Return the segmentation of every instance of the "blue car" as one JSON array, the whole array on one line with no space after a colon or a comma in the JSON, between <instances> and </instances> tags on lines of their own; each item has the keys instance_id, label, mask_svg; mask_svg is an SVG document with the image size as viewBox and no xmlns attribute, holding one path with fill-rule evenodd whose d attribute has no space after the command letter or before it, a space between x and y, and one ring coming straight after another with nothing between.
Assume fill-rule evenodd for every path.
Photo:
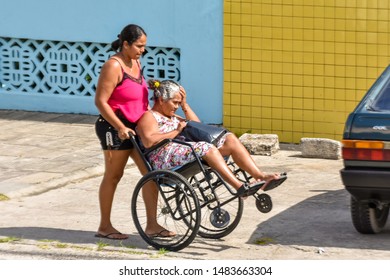
<instances>
[{"instance_id":1,"label":"blue car","mask_svg":"<svg viewBox=\"0 0 390 280\"><path fill-rule=\"evenodd\" d=\"M350 207L353 225L358 232L365 234L379 233L385 227L389 212L390 198L390 64L369 90L354 110L349 116L346 122L342 142L342 155L344 164L344 168L340 171L342 181L347 191L351 194Z\"/></svg>"}]
</instances>

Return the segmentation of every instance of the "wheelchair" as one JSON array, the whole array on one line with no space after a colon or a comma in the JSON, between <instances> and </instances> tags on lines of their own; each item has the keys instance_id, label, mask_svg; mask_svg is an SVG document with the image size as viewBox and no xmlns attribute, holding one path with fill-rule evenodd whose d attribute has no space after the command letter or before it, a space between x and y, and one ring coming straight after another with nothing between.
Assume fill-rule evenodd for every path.
<instances>
[{"instance_id":1,"label":"wheelchair","mask_svg":"<svg viewBox=\"0 0 390 280\"><path fill-rule=\"evenodd\" d=\"M166 139L148 149L142 149L138 139L131 135L130 139L134 147L141 156L149 171L139 180L133 192L131 203L131 209L133 221L137 230L144 241L156 249L164 249L170 251L179 251L191 244L197 235L211 239L219 239L231 233L238 225L243 213L243 199L237 195L236 190L225 182L219 174L198 157L190 144L176 139ZM153 170L147 159L150 152L172 141L190 147L196 159L184 165L167 170ZM157 215L157 222L165 228L176 233L175 236L168 237L157 234L152 236L145 233L145 229L147 221L147 215ZM264 214L272 210L272 201L270 196L264 192L250 194L255 197L257 209ZM240 168L231 160L225 159L229 167L238 179L244 183L249 182L252 177ZM147 213L147 209L143 198L146 193L156 202L157 209L148 210L153 213ZM275 183L270 189L275 187L287 179L287 173L282 173L279 180L270 181Z\"/></svg>"}]
</instances>

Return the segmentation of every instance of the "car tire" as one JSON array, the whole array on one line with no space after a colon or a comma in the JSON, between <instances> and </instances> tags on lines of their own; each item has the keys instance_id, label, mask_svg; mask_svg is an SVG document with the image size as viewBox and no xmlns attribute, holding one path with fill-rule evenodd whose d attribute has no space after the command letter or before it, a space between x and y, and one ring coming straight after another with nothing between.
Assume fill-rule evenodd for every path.
<instances>
[{"instance_id":1,"label":"car tire","mask_svg":"<svg viewBox=\"0 0 390 280\"><path fill-rule=\"evenodd\" d=\"M372 207L369 202L363 202L358 200L351 195L351 211L352 221L354 226L357 231L363 234L373 234L381 232L385 225L388 217L389 211L389 205L385 205L380 209L377 207Z\"/></svg>"}]
</instances>

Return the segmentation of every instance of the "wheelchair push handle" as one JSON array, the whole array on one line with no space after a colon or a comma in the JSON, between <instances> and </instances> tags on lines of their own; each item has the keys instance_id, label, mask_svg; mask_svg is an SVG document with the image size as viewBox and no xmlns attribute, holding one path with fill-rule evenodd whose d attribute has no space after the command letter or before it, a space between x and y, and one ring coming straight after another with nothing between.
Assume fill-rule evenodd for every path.
<instances>
[{"instance_id":1,"label":"wheelchair push handle","mask_svg":"<svg viewBox=\"0 0 390 280\"><path fill-rule=\"evenodd\" d=\"M134 146L134 144L137 144L137 142L135 138L135 134L134 136L131 132L128 132L129 138L130 136L130 140Z\"/></svg>"}]
</instances>

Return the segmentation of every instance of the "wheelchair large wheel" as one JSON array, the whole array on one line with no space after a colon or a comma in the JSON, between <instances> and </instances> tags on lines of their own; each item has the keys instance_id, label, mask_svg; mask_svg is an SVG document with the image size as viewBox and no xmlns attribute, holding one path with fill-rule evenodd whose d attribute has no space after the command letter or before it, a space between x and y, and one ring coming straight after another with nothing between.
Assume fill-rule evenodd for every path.
<instances>
[{"instance_id":1,"label":"wheelchair large wheel","mask_svg":"<svg viewBox=\"0 0 390 280\"><path fill-rule=\"evenodd\" d=\"M214 239L218 239L226 236L232 232L238 225L243 213L243 202L241 198L237 197L233 197L232 193L226 188L230 186L225 186L215 174L211 173L212 177L211 185L214 190L214 194L210 189L208 184L201 174L196 175L190 179L191 184L193 185L198 197L201 208L201 220L198 235L205 238ZM233 189L232 192L236 192Z\"/></svg>"},{"instance_id":2,"label":"wheelchair large wheel","mask_svg":"<svg viewBox=\"0 0 390 280\"><path fill-rule=\"evenodd\" d=\"M157 249L165 249L171 251L178 251L188 246L196 236L200 225L200 208L198 199L192 187L184 177L175 172L167 170L155 170L143 176L136 186L132 198L132 217L135 225L141 237L150 245ZM144 201L145 195L148 195L152 206L157 204L157 212L150 210L152 215L157 214L157 221L162 227L177 234L173 237L151 236L145 233L147 218L147 210Z\"/></svg>"}]
</instances>

